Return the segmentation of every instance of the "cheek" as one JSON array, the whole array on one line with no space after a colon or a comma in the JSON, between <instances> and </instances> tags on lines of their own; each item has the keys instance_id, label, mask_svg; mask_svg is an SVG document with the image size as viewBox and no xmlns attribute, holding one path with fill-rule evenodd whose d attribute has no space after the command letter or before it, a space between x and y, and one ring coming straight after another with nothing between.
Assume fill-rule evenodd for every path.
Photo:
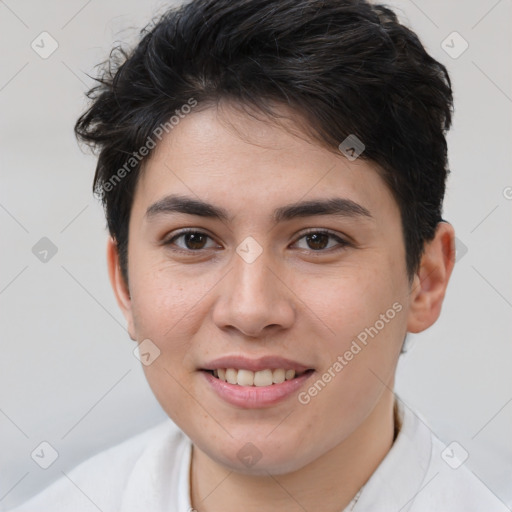
<instances>
[{"instance_id":1,"label":"cheek","mask_svg":"<svg viewBox=\"0 0 512 512\"><path fill-rule=\"evenodd\" d=\"M181 272L164 265L155 265L154 267L142 272L135 270L131 277L132 306L136 331L149 337L164 338L175 336L187 329L187 319L193 318L195 309L211 286L206 278L194 279L189 277L186 272Z\"/></svg>"},{"instance_id":2,"label":"cheek","mask_svg":"<svg viewBox=\"0 0 512 512\"><path fill-rule=\"evenodd\" d=\"M332 324L334 331L355 336L363 329L371 326L397 302L404 306L408 295L408 290L405 279L398 273L402 270L394 269L392 265L381 264L365 265L342 274L335 280L328 283L314 294L316 302L326 319L326 324ZM395 318L394 311L389 314Z\"/></svg>"},{"instance_id":3,"label":"cheek","mask_svg":"<svg viewBox=\"0 0 512 512\"><path fill-rule=\"evenodd\" d=\"M386 383L394 370L406 331L408 287L399 265L386 266L382 263L373 267L366 266L363 272L353 272L338 281L337 285L328 287L322 297L322 303L326 305L326 310L322 316L330 329L331 335L325 337L319 349L325 354L324 363L326 367L324 371L330 368L337 376L334 380L343 388L349 381L353 387L355 396L363 395L374 386L382 388L379 378ZM337 372L332 367L337 360L343 368Z\"/></svg>"}]
</instances>

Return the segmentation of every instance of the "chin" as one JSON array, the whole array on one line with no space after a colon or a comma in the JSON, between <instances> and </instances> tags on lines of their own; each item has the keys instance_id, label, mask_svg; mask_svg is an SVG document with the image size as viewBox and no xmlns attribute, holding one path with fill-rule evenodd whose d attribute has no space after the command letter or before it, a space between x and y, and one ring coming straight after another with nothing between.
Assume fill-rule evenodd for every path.
<instances>
[{"instance_id":1,"label":"chin","mask_svg":"<svg viewBox=\"0 0 512 512\"><path fill-rule=\"evenodd\" d=\"M307 460L306 456L298 457L296 446L285 447L281 442L265 444L263 441L253 443L249 441L241 442L236 441L230 444L220 453L217 446L213 447L209 446L202 450L218 464L233 472L246 475L259 476L280 475L294 472L300 469L316 458L313 454L309 454L312 460Z\"/></svg>"}]
</instances>

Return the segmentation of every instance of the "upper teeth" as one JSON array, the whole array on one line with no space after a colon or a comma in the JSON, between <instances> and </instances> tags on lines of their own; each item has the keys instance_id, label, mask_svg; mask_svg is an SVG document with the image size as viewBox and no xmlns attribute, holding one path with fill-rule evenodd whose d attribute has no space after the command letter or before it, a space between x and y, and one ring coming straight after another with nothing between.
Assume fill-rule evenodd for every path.
<instances>
[{"instance_id":1,"label":"upper teeth","mask_svg":"<svg viewBox=\"0 0 512 512\"><path fill-rule=\"evenodd\" d=\"M213 371L214 375L220 379L231 384L237 384L243 386L268 386L274 384L278 384L295 377L295 370L291 369L286 370L284 369L267 369L254 372L250 370L229 368L227 369L217 369Z\"/></svg>"}]
</instances>

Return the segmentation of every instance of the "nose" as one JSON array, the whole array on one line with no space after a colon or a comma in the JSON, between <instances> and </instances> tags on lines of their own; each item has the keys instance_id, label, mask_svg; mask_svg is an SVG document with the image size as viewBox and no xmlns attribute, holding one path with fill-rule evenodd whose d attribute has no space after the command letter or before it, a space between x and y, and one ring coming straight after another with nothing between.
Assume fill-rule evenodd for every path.
<instances>
[{"instance_id":1,"label":"nose","mask_svg":"<svg viewBox=\"0 0 512 512\"><path fill-rule=\"evenodd\" d=\"M248 337L257 338L268 336L271 332L289 328L293 324L295 316L294 297L290 284L286 283L287 277L281 269L271 261L271 257L267 255L269 251L264 251L254 262L248 262L235 253L233 260L233 266L221 283L218 289L218 297L213 308L213 321L221 330L234 329Z\"/></svg>"}]
</instances>

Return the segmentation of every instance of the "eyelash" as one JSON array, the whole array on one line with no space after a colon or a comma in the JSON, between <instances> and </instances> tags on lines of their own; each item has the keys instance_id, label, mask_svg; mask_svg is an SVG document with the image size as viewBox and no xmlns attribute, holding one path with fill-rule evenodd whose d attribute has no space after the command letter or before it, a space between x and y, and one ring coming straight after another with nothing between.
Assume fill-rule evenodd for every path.
<instances>
[{"instance_id":1,"label":"eyelash","mask_svg":"<svg viewBox=\"0 0 512 512\"><path fill-rule=\"evenodd\" d=\"M311 228L311 229L301 234L297 241L302 239L309 235L314 234L327 235L337 241L340 247L334 249L335 250L340 250L352 245L346 240L345 240L336 234L328 230ZM164 242L164 246L171 246L176 239L180 238L189 233L203 235L211 239L210 235L200 230L193 228L189 228L178 232L168 240ZM173 251L189 254L194 253L198 253L209 249L199 249L195 250L191 249L176 248L172 248ZM310 250L313 254L327 253L333 250L333 248L328 249Z\"/></svg>"}]
</instances>

